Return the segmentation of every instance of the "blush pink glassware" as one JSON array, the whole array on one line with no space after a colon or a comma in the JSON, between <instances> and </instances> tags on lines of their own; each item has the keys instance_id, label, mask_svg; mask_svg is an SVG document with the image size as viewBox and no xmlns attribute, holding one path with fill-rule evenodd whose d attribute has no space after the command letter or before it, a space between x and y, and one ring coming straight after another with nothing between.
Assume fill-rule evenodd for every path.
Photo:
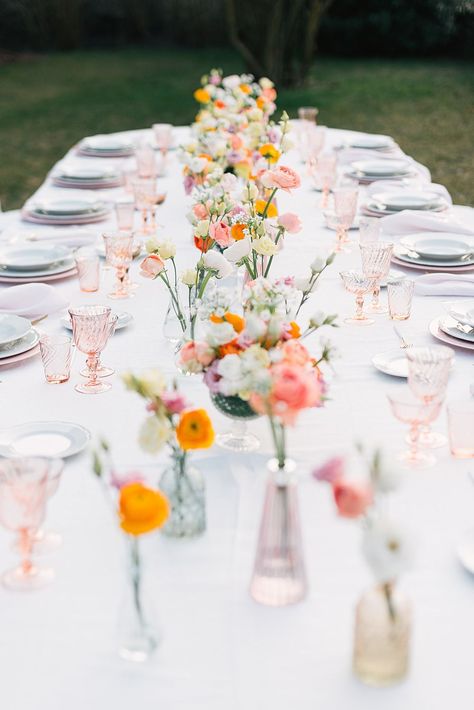
<instances>
[{"instance_id":1,"label":"blush pink glassware","mask_svg":"<svg viewBox=\"0 0 474 710\"><path fill-rule=\"evenodd\" d=\"M382 280L386 278L389 272L391 260L393 253L393 243L379 241L360 246L361 259L363 272L366 276L374 278L375 282L372 295L372 301L369 310L372 313L387 313L388 309L380 304L380 284Z\"/></svg>"},{"instance_id":2,"label":"blush pink glassware","mask_svg":"<svg viewBox=\"0 0 474 710\"><path fill-rule=\"evenodd\" d=\"M401 453L398 458L410 468L424 468L432 466L436 460L434 456L428 452L420 451L420 430L421 426L431 423L439 414L442 402L441 400L434 400L426 404L415 397L409 389L405 389L395 395L389 395L388 397L392 411L396 418L400 421L409 425L410 429L408 437L408 441L410 446L409 450Z\"/></svg>"},{"instance_id":3,"label":"blush pink glassware","mask_svg":"<svg viewBox=\"0 0 474 710\"><path fill-rule=\"evenodd\" d=\"M451 452L454 457L460 459L465 459L474 458L474 401L472 400L450 402L447 407L449 439Z\"/></svg>"},{"instance_id":4,"label":"blush pink glassware","mask_svg":"<svg viewBox=\"0 0 474 710\"><path fill-rule=\"evenodd\" d=\"M113 375L115 372L115 370L111 368L102 365L100 357L99 356L96 373L99 378L107 377ZM109 323L109 334L104 349L107 344L108 340L114 335L118 318L118 316L114 314L110 316ZM89 378L91 374L90 369L86 366L87 367L80 371L81 376Z\"/></svg>"},{"instance_id":5,"label":"blush pink glassware","mask_svg":"<svg viewBox=\"0 0 474 710\"><path fill-rule=\"evenodd\" d=\"M350 270L341 272L340 276L347 291L355 295L356 307L356 313L351 317L346 318L344 322L348 324L363 325L369 325L374 323L374 320L367 317L364 312L364 296L373 289L375 282L373 278L365 276L363 273Z\"/></svg>"},{"instance_id":6,"label":"blush pink glassware","mask_svg":"<svg viewBox=\"0 0 474 710\"><path fill-rule=\"evenodd\" d=\"M89 378L87 382L76 385L75 389L80 393L89 394L96 394L104 392L110 389L111 385L99 380L97 372L100 354L107 342L110 332L110 319L111 311L110 307L97 305L73 307L69 309L75 345L82 353L86 354L89 373Z\"/></svg>"},{"instance_id":7,"label":"blush pink glassware","mask_svg":"<svg viewBox=\"0 0 474 710\"><path fill-rule=\"evenodd\" d=\"M72 341L70 337L63 335L57 335L41 334L39 342L41 355L44 371L46 381L51 384L60 384L68 381L70 376L70 370L72 350Z\"/></svg>"},{"instance_id":8,"label":"blush pink glassware","mask_svg":"<svg viewBox=\"0 0 474 710\"><path fill-rule=\"evenodd\" d=\"M155 153L152 147L148 145L144 145L136 148L135 153L138 177L141 178L156 178L156 172Z\"/></svg>"},{"instance_id":9,"label":"blush pink glassware","mask_svg":"<svg viewBox=\"0 0 474 710\"><path fill-rule=\"evenodd\" d=\"M133 182L138 178L138 174L136 169L128 168L124 168L122 171L123 180L124 188L125 192L129 194L133 194L134 190L133 186Z\"/></svg>"},{"instance_id":10,"label":"blush pink glassware","mask_svg":"<svg viewBox=\"0 0 474 710\"><path fill-rule=\"evenodd\" d=\"M336 181L337 173L337 160L336 155L329 153L319 155L318 159L310 166L311 173L316 187L322 190L321 208L326 209L328 205L329 197L330 192Z\"/></svg>"},{"instance_id":11,"label":"blush pink glassware","mask_svg":"<svg viewBox=\"0 0 474 710\"><path fill-rule=\"evenodd\" d=\"M410 317L412 301L414 290L415 282L409 279L402 278L387 282L387 290L389 314L390 319L395 320L406 320Z\"/></svg>"},{"instance_id":12,"label":"blush pink glassware","mask_svg":"<svg viewBox=\"0 0 474 710\"><path fill-rule=\"evenodd\" d=\"M80 290L87 293L98 291L100 282L100 261L99 256L95 250L88 247L80 247L74 254L78 275Z\"/></svg>"},{"instance_id":13,"label":"blush pink glassware","mask_svg":"<svg viewBox=\"0 0 474 710\"><path fill-rule=\"evenodd\" d=\"M294 604L302 600L307 594L307 584L302 543L296 478L294 474L294 462L287 462L282 470L274 459L269 463L270 475L267 484L253 572L250 587L250 594L254 600L264 605L276 607Z\"/></svg>"},{"instance_id":14,"label":"blush pink glassware","mask_svg":"<svg viewBox=\"0 0 474 710\"><path fill-rule=\"evenodd\" d=\"M337 240L335 250L337 252L344 251L344 244L348 242L347 232L352 225L357 211L358 196L359 190L351 187L338 187L333 189L334 209L335 218L337 226L336 238Z\"/></svg>"},{"instance_id":15,"label":"blush pink glassware","mask_svg":"<svg viewBox=\"0 0 474 710\"><path fill-rule=\"evenodd\" d=\"M155 123L152 127L155 139L156 145L158 149L164 157L166 155L171 146L172 140L172 125L164 123Z\"/></svg>"},{"instance_id":16,"label":"blush pink glassware","mask_svg":"<svg viewBox=\"0 0 474 710\"><path fill-rule=\"evenodd\" d=\"M34 552L36 554L45 554L55 550L61 545L62 541L61 534L50 529L44 530L41 526L34 534L32 539ZM47 499L51 498L56 492L58 488L64 468L64 461L61 459L48 459L48 465L46 489L46 493Z\"/></svg>"},{"instance_id":17,"label":"blush pink glassware","mask_svg":"<svg viewBox=\"0 0 474 710\"><path fill-rule=\"evenodd\" d=\"M299 107L298 110L298 118L299 120L307 122L311 124L316 125L317 117L319 113L319 109L316 107Z\"/></svg>"},{"instance_id":18,"label":"blush pink glassware","mask_svg":"<svg viewBox=\"0 0 474 710\"><path fill-rule=\"evenodd\" d=\"M139 178L133 181L133 189L136 209L140 211L142 219L142 223L140 229L140 233L145 236L152 234L156 228L154 225L154 213L157 202L156 178Z\"/></svg>"},{"instance_id":19,"label":"blush pink glassware","mask_svg":"<svg viewBox=\"0 0 474 710\"><path fill-rule=\"evenodd\" d=\"M365 245L369 243L373 243L378 241L380 237L380 220L378 217L360 216L359 221L359 245Z\"/></svg>"},{"instance_id":20,"label":"blush pink glassware","mask_svg":"<svg viewBox=\"0 0 474 710\"><path fill-rule=\"evenodd\" d=\"M135 203L132 201L120 201L115 203L115 211L118 231L127 231L125 232L133 231L135 210Z\"/></svg>"},{"instance_id":21,"label":"blush pink glassware","mask_svg":"<svg viewBox=\"0 0 474 710\"><path fill-rule=\"evenodd\" d=\"M109 266L115 268L117 280L114 290L108 294L108 298L119 299L129 298L131 294L126 282L127 274L133 259L134 243L134 235L130 232L115 232L103 234L105 246L106 259Z\"/></svg>"},{"instance_id":22,"label":"blush pink glassware","mask_svg":"<svg viewBox=\"0 0 474 710\"><path fill-rule=\"evenodd\" d=\"M34 537L45 517L47 493L48 460L40 458L15 458L0 460L0 523L6 528L18 534L18 546L21 556L21 562L19 566L4 573L1 580L7 589L27 591L41 588L52 581L54 574L53 569L37 567L32 558Z\"/></svg>"}]
</instances>

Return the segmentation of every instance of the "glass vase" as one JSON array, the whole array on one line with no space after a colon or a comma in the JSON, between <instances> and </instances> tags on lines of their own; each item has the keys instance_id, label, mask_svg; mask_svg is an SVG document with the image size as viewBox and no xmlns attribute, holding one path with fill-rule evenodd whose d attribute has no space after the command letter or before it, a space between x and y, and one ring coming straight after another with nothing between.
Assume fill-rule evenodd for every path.
<instances>
[{"instance_id":1,"label":"glass vase","mask_svg":"<svg viewBox=\"0 0 474 710\"><path fill-rule=\"evenodd\" d=\"M189 465L185 454L181 452L172 457L170 464L161 475L159 486L170 502L171 511L168 520L162 528L163 533L171 537L182 537L191 538L203 534L206 528L206 515L205 482L203 477L199 470Z\"/></svg>"},{"instance_id":2,"label":"glass vase","mask_svg":"<svg viewBox=\"0 0 474 710\"><path fill-rule=\"evenodd\" d=\"M144 583L143 566L140 553L139 538L135 536L127 535L127 563L126 588L119 615L119 655L126 660L137 662L144 662L152 655L161 640L161 634L157 626L154 622L152 609Z\"/></svg>"},{"instance_id":3,"label":"glass vase","mask_svg":"<svg viewBox=\"0 0 474 710\"><path fill-rule=\"evenodd\" d=\"M167 341L173 344L178 345L182 343L188 324L187 314L181 309L183 314L180 319L178 315L178 309L170 294L169 303L166 313L163 325L163 335Z\"/></svg>"},{"instance_id":4,"label":"glass vase","mask_svg":"<svg viewBox=\"0 0 474 710\"><path fill-rule=\"evenodd\" d=\"M392 685L402 680L408 672L411 631L411 605L408 599L390 583L371 588L363 594L356 606L353 665L355 674L367 685L380 687Z\"/></svg>"},{"instance_id":5,"label":"glass vase","mask_svg":"<svg viewBox=\"0 0 474 710\"><path fill-rule=\"evenodd\" d=\"M300 602L306 595L307 585L302 544L296 478L294 474L295 463L287 461L282 468L273 458L268 465L270 473L267 483L250 592L251 596L258 602L265 605L278 607Z\"/></svg>"},{"instance_id":6,"label":"glass vase","mask_svg":"<svg viewBox=\"0 0 474 710\"><path fill-rule=\"evenodd\" d=\"M216 436L215 440L217 445L224 449L236 452L250 452L258 449L260 445L259 439L253 434L247 431L247 421L255 419L259 417L246 401L237 396L226 396L219 394L214 394L211 399L218 410L232 421L230 430Z\"/></svg>"}]
</instances>

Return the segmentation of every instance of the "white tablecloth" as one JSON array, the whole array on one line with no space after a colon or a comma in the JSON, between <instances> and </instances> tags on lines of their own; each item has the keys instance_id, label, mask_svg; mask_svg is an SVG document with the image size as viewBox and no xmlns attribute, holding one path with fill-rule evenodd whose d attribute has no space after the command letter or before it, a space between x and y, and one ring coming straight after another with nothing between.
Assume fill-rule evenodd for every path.
<instances>
[{"instance_id":1,"label":"white tablecloth","mask_svg":"<svg viewBox=\"0 0 474 710\"><path fill-rule=\"evenodd\" d=\"M345 326L327 334L340 349L326 408L304 414L289 437L289 452L300 461L300 499L310 591L306 601L289 609L268 609L253 602L248 593L270 446L265 420L258 420L250 425L263 442L260 454L232 456L216 449L196 457L207 479L208 532L195 541L175 541L152 535L144 542L149 583L164 631L164 641L151 663L133 666L117 658L115 637L124 571L122 542L99 485L92 474L88 452L69 460L59 491L50 503L47 524L63 533L63 547L48 558L58 574L53 586L27 595L0 590L0 627L1 707L7 710L131 710L263 710L312 709L343 710L471 710L474 696L474 581L461 568L454 555L456 541L474 520L474 489L467 476L474 463L453 460L446 448L437 451L438 463L433 469L406 473L404 485L393 501L394 512L411 526L418 540L416 568L402 581L415 606L412 671L405 683L387 690L365 688L350 673L354 603L371 580L359 551L360 536L356 524L337 519L327 488L312 481L307 474L313 465L361 440L395 453L404 447L405 428L393 419L385 394L405 385L374 370L369 360L375 353L399 346L389 319L380 315L375 326L363 328ZM111 392L91 398L73 391L83 357L77 356L71 382L57 387L45 384L39 357L0 371L0 427L46 419L78 422L109 438L118 464L148 463L158 475L164 460L147 457L136 445L136 433L144 416L143 401L124 389L116 376ZM103 361L119 370L159 366L173 375L172 352L161 334L167 298L162 284L140 279L135 265L133 275L141 283L134 299L112 304L135 315L133 325L117 333L103 354ZM301 275L316 252L329 250L335 234L324 228L317 197L305 179L300 191L279 197L280 208L301 214L304 231L286 239L285 251L275 262L275 273ZM195 260L177 159L171 154L168 175L160 183L169 196L158 214L163 234L177 241L180 269ZM320 309L345 315L353 309L352 297L343 290L337 271L360 264L357 246L325 272L321 286L305 313ZM442 312L441 298L416 298L407 328L417 343L432 343L427 323ZM474 373L472 353L458 349L447 398L467 397ZM106 272L99 295L82 294L75 279L60 282L56 288L73 303L105 302L111 274ZM228 423L211 407L207 391L197 377L179 379L191 401L209 406L217 431ZM10 534L1 532L0 559L2 570L15 562ZM20 223L18 213L8 213L1 218L0 225L41 232L41 228ZM43 330L59 331L58 317L52 316L38 326ZM39 194L71 194L45 183ZM284 162L301 168L295 153ZM342 132L331 132L332 140L340 142ZM447 428L444 411L437 428ZM107 224L92 225L99 235ZM114 200L121 190L108 192Z\"/></svg>"}]
</instances>

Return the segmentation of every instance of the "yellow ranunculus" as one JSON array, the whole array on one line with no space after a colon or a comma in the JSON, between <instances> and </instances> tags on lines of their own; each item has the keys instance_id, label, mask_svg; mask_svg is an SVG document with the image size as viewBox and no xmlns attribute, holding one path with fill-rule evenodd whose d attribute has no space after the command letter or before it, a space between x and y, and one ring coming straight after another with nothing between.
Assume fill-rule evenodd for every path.
<instances>
[{"instance_id":1,"label":"yellow ranunculus","mask_svg":"<svg viewBox=\"0 0 474 710\"><path fill-rule=\"evenodd\" d=\"M119 509L120 524L123 530L128 533L135 536L150 532L155 529L163 526L169 516L169 504L167 498L161 493L145 486L142 483L136 482L123 486L120 492Z\"/></svg>"},{"instance_id":2,"label":"yellow ranunculus","mask_svg":"<svg viewBox=\"0 0 474 710\"><path fill-rule=\"evenodd\" d=\"M262 156L271 164L276 163L279 159L281 155L280 151L277 150L274 145L270 143L266 143L260 147L259 151Z\"/></svg>"},{"instance_id":3,"label":"yellow ranunculus","mask_svg":"<svg viewBox=\"0 0 474 710\"><path fill-rule=\"evenodd\" d=\"M256 200L255 205L256 212L260 215L263 215L267 203L264 199ZM274 203L270 203L267 210L266 216L269 218L273 218L278 216L278 212L277 208Z\"/></svg>"},{"instance_id":4,"label":"yellow ranunculus","mask_svg":"<svg viewBox=\"0 0 474 710\"><path fill-rule=\"evenodd\" d=\"M193 95L196 101L203 104L209 103L211 99L209 92L204 89L200 88L195 91Z\"/></svg>"}]
</instances>

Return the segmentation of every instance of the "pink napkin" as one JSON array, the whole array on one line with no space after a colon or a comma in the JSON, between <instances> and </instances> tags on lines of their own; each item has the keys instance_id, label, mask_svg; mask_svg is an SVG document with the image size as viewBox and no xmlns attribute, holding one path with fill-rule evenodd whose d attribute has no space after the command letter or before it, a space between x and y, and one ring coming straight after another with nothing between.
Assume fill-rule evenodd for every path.
<instances>
[{"instance_id":1,"label":"pink napkin","mask_svg":"<svg viewBox=\"0 0 474 710\"><path fill-rule=\"evenodd\" d=\"M48 315L66 307L68 301L51 285L39 283L33 283L29 284L20 284L3 289L0 293L0 313L22 316L31 320Z\"/></svg>"}]
</instances>

